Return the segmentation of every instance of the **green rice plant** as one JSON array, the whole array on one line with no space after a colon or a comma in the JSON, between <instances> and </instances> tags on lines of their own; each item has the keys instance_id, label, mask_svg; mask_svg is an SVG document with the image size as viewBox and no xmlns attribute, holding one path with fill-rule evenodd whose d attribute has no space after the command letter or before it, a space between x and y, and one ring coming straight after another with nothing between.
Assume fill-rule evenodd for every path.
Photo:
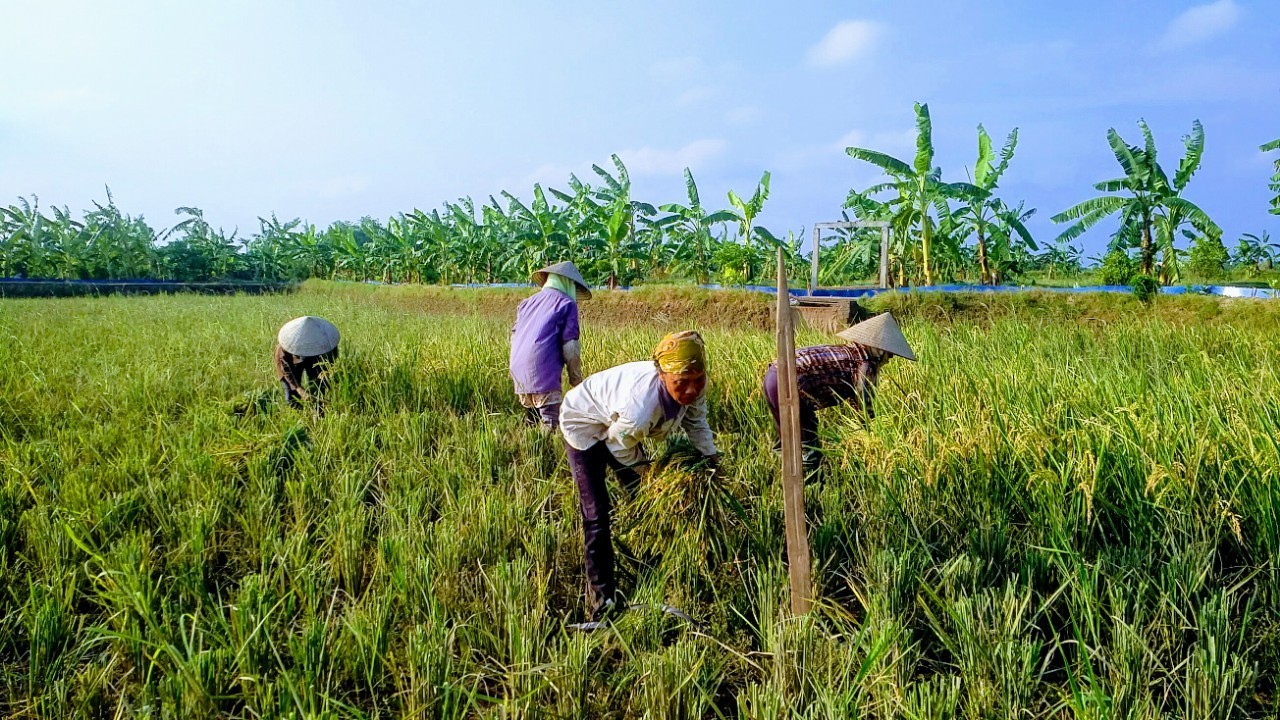
<instances>
[{"instance_id":1,"label":"green rice plant","mask_svg":"<svg viewBox=\"0 0 1280 720\"><path fill-rule=\"evenodd\" d=\"M818 608L806 619L790 618L782 507L773 425L760 394L760 378L773 353L773 337L756 329L701 325L711 351L709 406L723 460L715 475L684 463L681 439L654 448L656 471L632 498L617 494L615 528L624 588L636 608L603 633L572 633L584 605L578 500L559 440L523 426L505 367L509 308L477 292L443 311L411 294L310 288L288 296L115 298L0 301L0 715L19 717L633 717L673 715L708 717L1277 717L1280 438L1280 314L1258 304L1165 298L1145 311L1129 298L891 297L921 362L885 366L873 421L846 407L821 412L824 469L805 488ZM269 351L278 324L303 312L326 316L343 330L343 351L323 414L288 409L272 376ZM584 321L587 372L641 358L702 296L654 293L627 297L652 316ZM665 603L689 613L693 624L658 611ZM805 329L801 345L831 340Z\"/></svg>"}]
</instances>

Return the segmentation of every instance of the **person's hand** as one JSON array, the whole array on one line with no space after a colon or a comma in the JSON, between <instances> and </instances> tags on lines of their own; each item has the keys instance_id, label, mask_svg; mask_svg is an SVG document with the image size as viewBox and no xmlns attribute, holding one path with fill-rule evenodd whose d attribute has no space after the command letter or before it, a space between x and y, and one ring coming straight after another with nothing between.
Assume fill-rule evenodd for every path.
<instances>
[{"instance_id":1,"label":"person's hand","mask_svg":"<svg viewBox=\"0 0 1280 720\"><path fill-rule=\"evenodd\" d=\"M703 460L707 467L713 471L718 471L721 457L720 453L715 453L703 457Z\"/></svg>"}]
</instances>

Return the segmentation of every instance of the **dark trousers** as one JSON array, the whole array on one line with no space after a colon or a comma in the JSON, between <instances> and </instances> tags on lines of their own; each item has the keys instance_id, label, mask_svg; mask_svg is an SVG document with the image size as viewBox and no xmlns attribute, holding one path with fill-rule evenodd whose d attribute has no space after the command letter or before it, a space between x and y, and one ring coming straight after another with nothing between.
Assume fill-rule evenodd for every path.
<instances>
[{"instance_id":1,"label":"dark trousers","mask_svg":"<svg viewBox=\"0 0 1280 720\"><path fill-rule=\"evenodd\" d=\"M295 393L291 385L286 381L282 379L281 383L284 389L286 400L289 406L293 408L302 408L301 397Z\"/></svg>"},{"instance_id":2,"label":"dark trousers","mask_svg":"<svg viewBox=\"0 0 1280 720\"><path fill-rule=\"evenodd\" d=\"M625 489L630 493L639 485L640 477L637 471L622 464L616 459L602 441L584 451L580 451L565 443L570 469L578 489L584 541L584 565L588 588L588 607L593 617L600 611L607 600L614 599L617 591L615 576L615 558L611 533L611 505L606 483L607 471L611 467Z\"/></svg>"},{"instance_id":3,"label":"dark trousers","mask_svg":"<svg viewBox=\"0 0 1280 720\"><path fill-rule=\"evenodd\" d=\"M818 448L818 422L816 410L812 404L802 396L799 402L800 435L802 448ZM780 417L778 395L778 378L776 366L770 366L763 379L763 391L777 430L780 444Z\"/></svg>"},{"instance_id":4,"label":"dark trousers","mask_svg":"<svg viewBox=\"0 0 1280 720\"><path fill-rule=\"evenodd\" d=\"M531 425L536 425L540 424L552 429L558 429L561 403L556 403L543 406L540 408L525 408L525 423Z\"/></svg>"}]
</instances>

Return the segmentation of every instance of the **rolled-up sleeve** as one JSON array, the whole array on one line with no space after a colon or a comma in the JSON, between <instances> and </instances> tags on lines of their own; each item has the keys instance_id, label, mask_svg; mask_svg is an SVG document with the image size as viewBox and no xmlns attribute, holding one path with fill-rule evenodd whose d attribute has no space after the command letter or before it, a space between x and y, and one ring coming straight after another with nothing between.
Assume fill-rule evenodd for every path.
<instances>
[{"instance_id":1,"label":"rolled-up sleeve","mask_svg":"<svg viewBox=\"0 0 1280 720\"><path fill-rule=\"evenodd\" d=\"M695 448L705 456L715 455L717 451L714 441L712 431L709 425L705 394L688 407L681 422L682 427L688 436Z\"/></svg>"},{"instance_id":2,"label":"rolled-up sleeve","mask_svg":"<svg viewBox=\"0 0 1280 720\"><path fill-rule=\"evenodd\" d=\"M560 344L563 345L572 341L578 341L580 338L580 332L579 313L576 303L568 303L565 307L565 315L561 329Z\"/></svg>"}]
</instances>

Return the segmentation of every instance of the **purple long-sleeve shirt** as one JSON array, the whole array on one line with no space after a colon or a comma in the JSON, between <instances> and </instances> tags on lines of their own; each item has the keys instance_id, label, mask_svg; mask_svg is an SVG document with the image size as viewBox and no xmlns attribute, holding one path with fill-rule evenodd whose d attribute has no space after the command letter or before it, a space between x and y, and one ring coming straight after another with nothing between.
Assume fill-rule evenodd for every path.
<instances>
[{"instance_id":1,"label":"purple long-sleeve shirt","mask_svg":"<svg viewBox=\"0 0 1280 720\"><path fill-rule=\"evenodd\" d=\"M579 339L579 320L577 303L561 291L545 286L540 292L519 303L515 324L512 329L509 366L516 394L533 394L561 391L565 361L562 348L565 343Z\"/></svg>"}]
</instances>

